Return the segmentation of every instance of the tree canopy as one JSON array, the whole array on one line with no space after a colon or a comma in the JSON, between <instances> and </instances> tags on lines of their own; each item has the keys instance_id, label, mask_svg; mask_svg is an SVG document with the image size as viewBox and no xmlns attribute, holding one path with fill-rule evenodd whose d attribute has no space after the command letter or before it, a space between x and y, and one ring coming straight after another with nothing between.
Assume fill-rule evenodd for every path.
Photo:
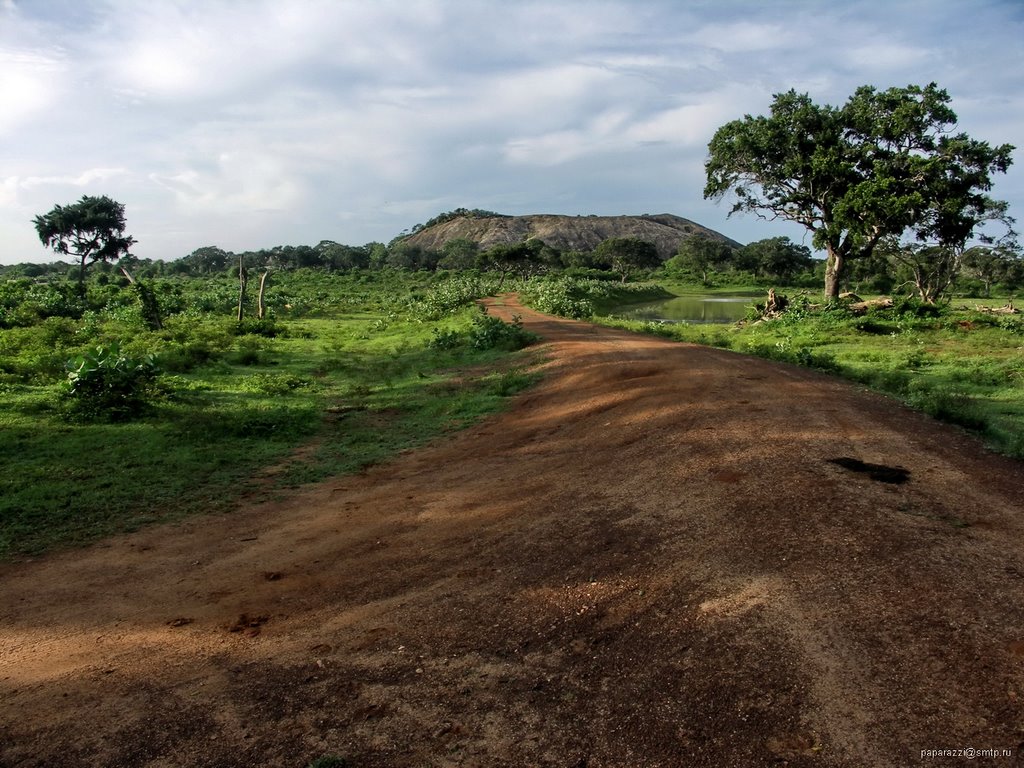
<instances>
[{"instance_id":1,"label":"tree canopy","mask_svg":"<svg viewBox=\"0 0 1024 768\"><path fill-rule=\"evenodd\" d=\"M946 92L933 83L923 87L913 85L881 91L867 85L858 89L842 108L815 104L808 95L793 90L775 95L769 116L746 116L720 127L709 144L705 198L721 198L731 191L737 196L731 212L752 212L764 218L795 221L813 233L813 245L826 251L825 297L837 298L847 260L868 257L883 238L911 236L920 243L961 250L982 223L997 219L1010 223L1006 204L988 197L993 174L1005 172L1011 163L1012 145L993 146L952 131L958 121Z\"/></svg>"},{"instance_id":2,"label":"tree canopy","mask_svg":"<svg viewBox=\"0 0 1024 768\"><path fill-rule=\"evenodd\" d=\"M682 240L679 245L677 254L665 264L670 271L678 271L689 272L700 275L702 281L705 285L709 284L709 272L719 268L731 261L734 254L734 248L722 241L697 235Z\"/></svg>"},{"instance_id":3,"label":"tree canopy","mask_svg":"<svg viewBox=\"0 0 1024 768\"><path fill-rule=\"evenodd\" d=\"M626 281L629 275L635 271L655 268L661 264L657 249L653 243L634 237L607 238L599 244L594 252L595 259L599 261L603 260L610 264L612 271L618 273L622 282Z\"/></svg>"},{"instance_id":4,"label":"tree canopy","mask_svg":"<svg viewBox=\"0 0 1024 768\"><path fill-rule=\"evenodd\" d=\"M737 251L734 259L740 268L746 269L759 276L774 279L787 284L795 275L813 268L813 260L810 249L804 245L793 243L788 237L782 236L752 242Z\"/></svg>"},{"instance_id":5,"label":"tree canopy","mask_svg":"<svg viewBox=\"0 0 1024 768\"><path fill-rule=\"evenodd\" d=\"M49 213L34 217L33 222L41 242L59 254L76 256L79 261L78 283L82 287L87 266L98 261L114 261L128 253L135 240L130 236L124 234L125 226L124 206L108 197L83 196L78 202L66 206L56 205Z\"/></svg>"}]
</instances>

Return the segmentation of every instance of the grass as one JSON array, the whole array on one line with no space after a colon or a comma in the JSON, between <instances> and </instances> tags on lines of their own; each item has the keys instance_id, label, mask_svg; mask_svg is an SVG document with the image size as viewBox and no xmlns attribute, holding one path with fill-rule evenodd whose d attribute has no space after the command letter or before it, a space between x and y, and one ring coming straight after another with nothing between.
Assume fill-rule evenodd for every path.
<instances>
[{"instance_id":1,"label":"grass","mask_svg":"<svg viewBox=\"0 0 1024 768\"><path fill-rule=\"evenodd\" d=\"M308 306L318 301L318 308L295 317L279 311L273 335L233 334L234 324L215 310L169 316L164 332L145 332L125 325L124 316L63 321L57 345L51 329L17 328L0 331L0 421L5 437L0 447L0 559L36 554L196 513L229 512L248 494L271 492L359 469L466 426L503 407L508 397L535 382L530 351L516 353L476 348L467 341L478 311L465 305L427 322L407 296L432 290L410 278L383 277L369 286L354 277L327 283L317 275L314 291L299 278L280 287ZM53 358L65 359L85 345L117 337L136 351L156 351L167 372L161 378L163 394L143 417L127 423L79 423L67 421L59 405L60 371L54 372ZM463 340L444 350L430 346L436 328Z\"/></svg>"}]
</instances>

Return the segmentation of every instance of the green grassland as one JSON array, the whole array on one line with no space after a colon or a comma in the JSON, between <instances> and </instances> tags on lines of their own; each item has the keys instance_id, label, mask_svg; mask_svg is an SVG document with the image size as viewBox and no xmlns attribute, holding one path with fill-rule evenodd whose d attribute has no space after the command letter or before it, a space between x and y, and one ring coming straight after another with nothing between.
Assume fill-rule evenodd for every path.
<instances>
[{"instance_id":1,"label":"green grassland","mask_svg":"<svg viewBox=\"0 0 1024 768\"><path fill-rule=\"evenodd\" d=\"M77 308L49 315L28 301L7 301L8 323L0 332L0 559L25 555L199 512L225 512L245 497L269 498L284 488L359 469L467 425L502 407L504 399L535 381L531 351L511 352L529 339L512 327L482 316L471 300L489 291L486 281L388 273L333 275L311 272L272 276L269 318L261 322L233 318L238 286L228 278L166 280L155 284L166 312L161 330L148 329L126 286L91 285ZM126 420L86 419L68 407L66 361L97 346L115 342L127 356L154 355L159 373L138 415Z\"/></svg>"}]
</instances>

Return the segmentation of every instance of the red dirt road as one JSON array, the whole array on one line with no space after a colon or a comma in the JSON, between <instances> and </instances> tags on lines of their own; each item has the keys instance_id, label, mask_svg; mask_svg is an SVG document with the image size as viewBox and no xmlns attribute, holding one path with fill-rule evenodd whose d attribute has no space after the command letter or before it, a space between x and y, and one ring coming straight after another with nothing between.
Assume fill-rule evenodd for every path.
<instances>
[{"instance_id":1,"label":"red dirt road","mask_svg":"<svg viewBox=\"0 0 1024 768\"><path fill-rule=\"evenodd\" d=\"M969 764L1024 765L1024 467L992 455L961 433L821 374L741 356L542 316L505 299L491 311L507 317L513 310L544 337L545 379L500 416L393 462L228 515L162 527L0 570L0 766L275 766L301 768L324 754L345 757L349 766L858 766L965 765L967 760L922 757L922 750L996 749ZM903 468L906 481L860 464Z\"/></svg>"}]
</instances>

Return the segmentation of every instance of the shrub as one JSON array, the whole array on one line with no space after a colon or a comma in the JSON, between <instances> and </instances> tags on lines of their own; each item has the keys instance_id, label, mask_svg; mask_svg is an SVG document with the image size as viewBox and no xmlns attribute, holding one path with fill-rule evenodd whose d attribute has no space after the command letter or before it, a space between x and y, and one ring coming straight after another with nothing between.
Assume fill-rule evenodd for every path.
<instances>
[{"instance_id":1,"label":"shrub","mask_svg":"<svg viewBox=\"0 0 1024 768\"><path fill-rule=\"evenodd\" d=\"M261 373L246 377L242 382L241 388L246 391L274 395L284 395L292 392L297 389L309 387L313 384L309 379L288 374L279 374Z\"/></svg>"},{"instance_id":2,"label":"shrub","mask_svg":"<svg viewBox=\"0 0 1024 768\"><path fill-rule=\"evenodd\" d=\"M596 281L566 278L552 279L538 279L534 278L527 283L524 290L524 295L530 305L543 312L576 319L591 317L595 312L594 299L605 295L609 292L608 285Z\"/></svg>"},{"instance_id":3,"label":"shrub","mask_svg":"<svg viewBox=\"0 0 1024 768\"><path fill-rule=\"evenodd\" d=\"M135 358L122 353L118 342L107 345L100 345L83 354L70 359L66 364L67 374L63 394L67 414L74 418L91 421L96 420L124 421L141 414L148 406L156 391L156 378L159 371L152 355Z\"/></svg>"},{"instance_id":4,"label":"shrub","mask_svg":"<svg viewBox=\"0 0 1024 768\"><path fill-rule=\"evenodd\" d=\"M242 318L244 319L234 324L232 330L234 334L239 336L248 335L252 335L261 336L267 338L274 338L281 334L282 330L271 318L257 319Z\"/></svg>"},{"instance_id":5,"label":"shrub","mask_svg":"<svg viewBox=\"0 0 1024 768\"><path fill-rule=\"evenodd\" d=\"M425 294L413 293L408 301L408 306L414 316L428 320L436 320L453 313L462 307L471 304L478 299L491 294L495 288L495 283L491 280L469 275L447 279L432 288Z\"/></svg>"},{"instance_id":6,"label":"shrub","mask_svg":"<svg viewBox=\"0 0 1024 768\"><path fill-rule=\"evenodd\" d=\"M463 334L453 330L445 331L435 328L432 332L432 336L428 343L429 348L444 350L448 350L456 348L463 342L464 338Z\"/></svg>"},{"instance_id":7,"label":"shrub","mask_svg":"<svg viewBox=\"0 0 1024 768\"><path fill-rule=\"evenodd\" d=\"M207 363L215 357L216 353L207 341L196 341L180 344L172 343L162 348L159 354L159 362L162 369L169 372L180 373L192 371L197 367Z\"/></svg>"},{"instance_id":8,"label":"shrub","mask_svg":"<svg viewBox=\"0 0 1024 768\"><path fill-rule=\"evenodd\" d=\"M539 379L539 374L527 372L520 369L514 369L497 375L490 379L488 389L489 393L502 397L509 397L533 385Z\"/></svg>"},{"instance_id":9,"label":"shrub","mask_svg":"<svg viewBox=\"0 0 1024 768\"><path fill-rule=\"evenodd\" d=\"M454 349L465 343L478 350L502 349L508 351L516 351L536 342L539 337L523 328L521 318L516 315L510 324L488 315L485 308L481 307L481 313L474 318L472 326L467 333L453 330L443 331L435 328L427 345L432 349L447 350Z\"/></svg>"},{"instance_id":10,"label":"shrub","mask_svg":"<svg viewBox=\"0 0 1024 768\"><path fill-rule=\"evenodd\" d=\"M490 349L503 349L509 351L519 350L537 341L539 337L523 328L521 318L516 315L511 323L506 323L489 315L484 311L474 319L473 327L470 331L468 338L470 345L477 349L485 350Z\"/></svg>"}]
</instances>

